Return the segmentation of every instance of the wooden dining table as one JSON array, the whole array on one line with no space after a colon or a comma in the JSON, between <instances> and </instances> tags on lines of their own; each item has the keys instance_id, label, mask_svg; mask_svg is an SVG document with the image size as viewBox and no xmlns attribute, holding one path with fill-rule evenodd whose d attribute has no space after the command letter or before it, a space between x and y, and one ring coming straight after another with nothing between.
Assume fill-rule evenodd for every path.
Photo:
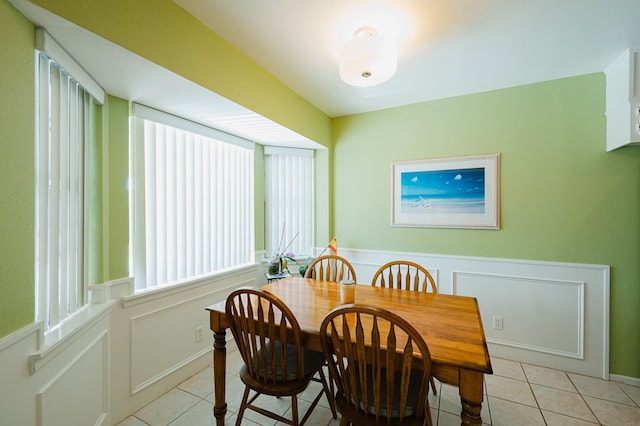
<instances>
[{"instance_id":1,"label":"wooden dining table","mask_svg":"<svg viewBox=\"0 0 640 426\"><path fill-rule=\"evenodd\" d=\"M432 375L442 382L458 387L461 401L461 425L482 424L481 413L484 374L493 374L478 305L476 298L468 297L375 287L368 285L356 285L355 303L379 307L396 313L413 325L426 341L432 358ZM278 296L291 309L298 321L303 333L303 345L321 352L319 329L326 314L341 303L338 283L298 277L291 277L264 285L262 288ZM207 307L210 317L210 327L214 334L214 349L213 353L215 402L213 411L218 425L223 425L227 407L225 393L226 349L226 329L228 325L225 314L225 301Z\"/></svg>"}]
</instances>

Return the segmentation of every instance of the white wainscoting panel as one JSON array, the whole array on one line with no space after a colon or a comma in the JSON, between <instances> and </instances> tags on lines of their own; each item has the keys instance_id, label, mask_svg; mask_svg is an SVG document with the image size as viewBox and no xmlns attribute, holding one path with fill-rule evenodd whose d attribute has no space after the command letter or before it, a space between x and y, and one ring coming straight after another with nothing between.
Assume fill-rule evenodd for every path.
<instances>
[{"instance_id":1,"label":"white wainscoting panel","mask_svg":"<svg viewBox=\"0 0 640 426\"><path fill-rule=\"evenodd\" d=\"M108 332L105 330L95 339L71 360L69 364L41 389L36 395L38 419L37 425L41 426L84 425L106 425L109 418L108 357Z\"/></svg>"},{"instance_id":2,"label":"white wainscoting panel","mask_svg":"<svg viewBox=\"0 0 640 426\"><path fill-rule=\"evenodd\" d=\"M91 320L51 351L42 346L43 323L34 323L0 340L0 372L2 391L0 401L0 425L41 426L65 426L110 425L110 377L109 354L110 350L109 315L100 314L96 320ZM41 363L38 369L32 370L29 361L34 355L45 353L46 362Z\"/></svg>"},{"instance_id":3,"label":"white wainscoting panel","mask_svg":"<svg viewBox=\"0 0 640 426\"><path fill-rule=\"evenodd\" d=\"M210 304L224 298L220 288L214 288L189 298L183 297L175 301L170 298L157 308L142 309L142 314L131 316L131 384L132 394L135 394L211 351L213 343L213 337L208 325L208 315L204 308ZM255 286L255 279L247 278L243 281L234 281L229 292L239 286ZM202 341L196 341L196 328L202 328Z\"/></svg>"},{"instance_id":4,"label":"white wainscoting panel","mask_svg":"<svg viewBox=\"0 0 640 426\"><path fill-rule=\"evenodd\" d=\"M346 249L340 248L339 254L349 260L356 270L359 284L368 285L378 267L389 261L401 259L413 261L426 267L435 278L439 293L476 297L478 301L491 357L503 358L609 379L609 303L610 267L605 265L578 264L507 259L435 255L423 253L391 252ZM502 318L502 330L493 329L493 316Z\"/></svg>"},{"instance_id":5,"label":"white wainscoting panel","mask_svg":"<svg viewBox=\"0 0 640 426\"><path fill-rule=\"evenodd\" d=\"M205 308L209 305L224 300L229 293L240 286L255 286L258 275L258 265L251 265L244 268L198 279L172 287L162 288L138 294L132 294L133 284L117 283L111 290L111 296L121 300L113 310L112 339L119 339L112 345L111 362L113 370L111 388L111 410L112 422L117 423L212 363L213 335L209 328L209 315ZM196 341L196 329L201 329L202 340Z\"/></svg>"},{"instance_id":6,"label":"white wainscoting panel","mask_svg":"<svg viewBox=\"0 0 640 426\"><path fill-rule=\"evenodd\" d=\"M582 359L584 352L584 282L573 282L557 280L545 280L523 277L457 272L453 272L453 294L472 296L478 299L481 312L490 314L482 316L487 342L529 350ZM501 318L502 330L493 329L493 316Z\"/></svg>"},{"instance_id":7,"label":"white wainscoting panel","mask_svg":"<svg viewBox=\"0 0 640 426\"><path fill-rule=\"evenodd\" d=\"M124 278L91 287L91 303L73 331L51 345L43 336L43 323L31 324L0 340L0 426L76 426L116 424L210 364L213 339L206 307L222 300L237 287L245 285L254 286L258 278L263 278L257 264L175 287L160 289L142 294L134 294L133 278ZM196 328L202 328L202 341L195 333Z\"/></svg>"},{"instance_id":8,"label":"white wainscoting panel","mask_svg":"<svg viewBox=\"0 0 640 426\"><path fill-rule=\"evenodd\" d=\"M0 425L36 425L35 400L36 386L40 386L43 382L38 380L39 375L33 376L30 372L28 359L30 355L38 350L43 328L41 324L34 323L7 336L0 341L0 390Z\"/></svg>"},{"instance_id":9,"label":"white wainscoting panel","mask_svg":"<svg viewBox=\"0 0 640 426\"><path fill-rule=\"evenodd\" d=\"M202 326L203 309L206 305L206 298L214 292L191 299L183 301L131 318L132 372L131 381L133 395L138 392L211 350L211 341L207 338L200 342L195 342L195 329ZM204 328L203 335L209 336L208 329Z\"/></svg>"}]
</instances>

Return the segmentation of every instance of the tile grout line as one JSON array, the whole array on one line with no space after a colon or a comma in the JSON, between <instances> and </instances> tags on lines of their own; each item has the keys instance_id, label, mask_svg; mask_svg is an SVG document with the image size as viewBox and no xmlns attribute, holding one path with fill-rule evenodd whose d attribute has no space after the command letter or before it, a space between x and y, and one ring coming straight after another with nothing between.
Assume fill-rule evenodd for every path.
<instances>
[{"instance_id":1,"label":"tile grout line","mask_svg":"<svg viewBox=\"0 0 640 426\"><path fill-rule=\"evenodd\" d=\"M570 375L565 372L565 374L578 393L581 399L598 422L599 425L603 425L599 418L594 411L585 398L583 394L578 387L574 382Z\"/></svg>"},{"instance_id":2,"label":"tile grout line","mask_svg":"<svg viewBox=\"0 0 640 426\"><path fill-rule=\"evenodd\" d=\"M523 363L519 363L527 383L529 389L533 397L541 417L545 425L549 424L548 423L546 418L545 417L542 409L535 392L533 388L529 378L522 364Z\"/></svg>"}]
</instances>

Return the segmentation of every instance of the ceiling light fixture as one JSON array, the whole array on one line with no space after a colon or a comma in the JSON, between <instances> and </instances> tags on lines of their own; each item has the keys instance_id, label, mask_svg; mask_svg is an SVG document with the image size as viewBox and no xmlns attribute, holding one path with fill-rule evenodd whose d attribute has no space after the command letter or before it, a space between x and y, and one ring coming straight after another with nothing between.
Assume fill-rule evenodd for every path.
<instances>
[{"instance_id":1,"label":"ceiling light fixture","mask_svg":"<svg viewBox=\"0 0 640 426\"><path fill-rule=\"evenodd\" d=\"M395 45L385 38L380 36L375 28L369 27L364 27L357 30L353 39L342 48L339 59L339 73L342 80L347 84L360 87L377 85L385 82L393 77L397 69L397 49Z\"/></svg>"}]
</instances>

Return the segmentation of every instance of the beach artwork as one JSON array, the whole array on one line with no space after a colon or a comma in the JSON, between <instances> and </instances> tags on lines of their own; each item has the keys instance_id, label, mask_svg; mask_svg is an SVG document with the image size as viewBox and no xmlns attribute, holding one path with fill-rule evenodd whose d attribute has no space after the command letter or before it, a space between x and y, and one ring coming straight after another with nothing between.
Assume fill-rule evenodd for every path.
<instances>
[{"instance_id":1,"label":"beach artwork","mask_svg":"<svg viewBox=\"0 0 640 426\"><path fill-rule=\"evenodd\" d=\"M392 164L392 225L403 226L498 228L499 198L499 154L480 156L464 157L398 162Z\"/></svg>"},{"instance_id":2,"label":"beach artwork","mask_svg":"<svg viewBox=\"0 0 640 426\"><path fill-rule=\"evenodd\" d=\"M401 172L401 212L408 214L485 214L485 168L473 168L471 169L456 169L432 171Z\"/></svg>"}]
</instances>

